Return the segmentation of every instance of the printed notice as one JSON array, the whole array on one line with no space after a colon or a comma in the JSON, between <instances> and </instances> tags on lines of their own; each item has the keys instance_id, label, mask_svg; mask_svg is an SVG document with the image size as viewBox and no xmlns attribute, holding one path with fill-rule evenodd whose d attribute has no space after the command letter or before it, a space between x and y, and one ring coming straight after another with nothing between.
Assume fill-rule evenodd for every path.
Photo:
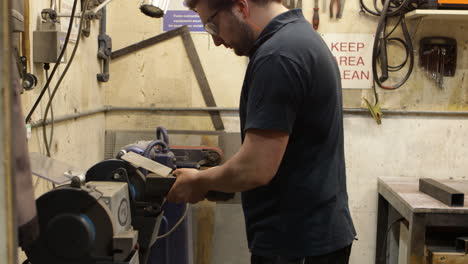
<instances>
[{"instance_id":1,"label":"printed notice","mask_svg":"<svg viewBox=\"0 0 468 264\"><path fill-rule=\"evenodd\" d=\"M190 32L205 32L202 21L197 13L193 11L188 9L185 5L184 1L170 1L168 9L163 19L163 31L165 32L173 30L183 26L187 26Z\"/></svg>"},{"instance_id":2,"label":"printed notice","mask_svg":"<svg viewBox=\"0 0 468 264\"><path fill-rule=\"evenodd\" d=\"M72 30L69 41L75 43L77 40L80 21L81 5L77 4ZM74 0L61 0L60 11L62 13L67 14L71 14L73 6ZM67 32L69 27L70 19L69 17L61 17L60 20L61 25L60 25L62 33L63 32Z\"/></svg>"},{"instance_id":3,"label":"printed notice","mask_svg":"<svg viewBox=\"0 0 468 264\"><path fill-rule=\"evenodd\" d=\"M339 67L342 81L342 89L371 89L373 84L372 67L372 53L374 37L372 34L349 34L331 33L329 34L323 34L322 36L336 60Z\"/></svg>"}]
</instances>

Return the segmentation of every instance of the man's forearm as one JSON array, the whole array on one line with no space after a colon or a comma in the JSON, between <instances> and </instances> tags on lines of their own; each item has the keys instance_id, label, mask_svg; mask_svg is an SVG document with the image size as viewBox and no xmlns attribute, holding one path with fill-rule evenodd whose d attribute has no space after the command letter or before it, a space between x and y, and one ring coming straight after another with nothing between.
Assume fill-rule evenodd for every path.
<instances>
[{"instance_id":1,"label":"man's forearm","mask_svg":"<svg viewBox=\"0 0 468 264\"><path fill-rule=\"evenodd\" d=\"M285 132L262 130L256 130L252 129L247 132L243 143L239 151L229 160L221 166L204 171L197 174L201 183L201 187L205 187L206 190L229 192L239 192L248 190L268 184L277 172L280 163L282 159L290 136Z\"/></svg>"},{"instance_id":2,"label":"man's forearm","mask_svg":"<svg viewBox=\"0 0 468 264\"><path fill-rule=\"evenodd\" d=\"M248 160L248 157L243 157L243 152L239 152L223 165L199 172L199 174L201 183L206 186L207 189L212 191L231 192L241 192L261 186L268 183L263 181L258 177L254 163L252 160Z\"/></svg>"}]
</instances>

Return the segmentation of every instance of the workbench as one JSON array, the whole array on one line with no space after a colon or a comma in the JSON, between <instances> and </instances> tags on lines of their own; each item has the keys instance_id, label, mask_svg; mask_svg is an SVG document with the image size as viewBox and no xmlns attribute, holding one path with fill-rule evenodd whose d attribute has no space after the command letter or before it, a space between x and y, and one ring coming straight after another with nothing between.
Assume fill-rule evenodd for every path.
<instances>
[{"instance_id":1,"label":"workbench","mask_svg":"<svg viewBox=\"0 0 468 264\"><path fill-rule=\"evenodd\" d=\"M419 192L419 178L397 177L386 177L378 179L378 213L377 226L376 259L376 264L394 263L398 262L400 235L400 223L404 223L408 228L407 254L406 258L408 264L429 264L427 258L427 240L431 232L426 232L428 228L456 228L463 230L462 228L468 228L468 180L438 180L438 181L459 191L465 193L465 202L463 207L452 207L448 206L426 194Z\"/></svg>"}]
</instances>

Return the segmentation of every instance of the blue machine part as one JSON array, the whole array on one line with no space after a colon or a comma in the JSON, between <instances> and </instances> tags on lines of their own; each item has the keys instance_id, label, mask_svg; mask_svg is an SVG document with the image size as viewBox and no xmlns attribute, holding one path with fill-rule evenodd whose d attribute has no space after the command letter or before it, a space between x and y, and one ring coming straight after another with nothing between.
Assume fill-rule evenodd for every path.
<instances>
[{"instance_id":1,"label":"blue machine part","mask_svg":"<svg viewBox=\"0 0 468 264\"><path fill-rule=\"evenodd\" d=\"M133 199L136 199L136 190L134 185L129 183L130 194Z\"/></svg>"},{"instance_id":2,"label":"blue machine part","mask_svg":"<svg viewBox=\"0 0 468 264\"><path fill-rule=\"evenodd\" d=\"M189 245L189 234L192 232L187 217L176 230L170 235L162 239L158 239L152 248L148 264L189 264L189 252L190 254ZM173 228L174 225L178 222L185 212L186 205L183 204L167 203L163 206L164 215L158 235L163 235Z\"/></svg>"},{"instance_id":3,"label":"blue machine part","mask_svg":"<svg viewBox=\"0 0 468 264\"><path fill-rule=\"evenodd\" d=\"M191 229L186 218L180 225L170 236L157 240L151 250L148 264L189 264L189 236ZM171 168L176 168L175 161L175 156L169 147L169 140L167 130L162 127L158 127L156 133L156 140L145 142L141 142L126 146L122 149L144 156ZM185 211L186 205L182 204L166 203L163 207L164 214L158 235L163 235L173 228L183 215ZM130 190L133 196L134 187L130 184ZM147 171L140 168L144 175L147 175Z\"/></svg>"},{"instance_id":4,"label":"blue machine part","mask_svg":"<svg viewBox=\"0 0 468 264\"><path fill-rule=\"evenodd\" d=\"M96 238L96 231L95 226L91 219L86 215L84 214L80 214L80 215L89 225L91 230L92 238L93 242Z\"/></svg>"}]
</instances>

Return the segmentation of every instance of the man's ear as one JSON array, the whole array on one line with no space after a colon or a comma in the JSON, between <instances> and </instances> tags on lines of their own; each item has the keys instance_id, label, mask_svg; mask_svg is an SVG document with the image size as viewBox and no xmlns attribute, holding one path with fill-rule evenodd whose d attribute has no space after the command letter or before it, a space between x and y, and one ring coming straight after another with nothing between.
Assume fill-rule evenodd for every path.
<instances>
[{"instance_id":1,"label":"man's ear","mask_svg":"<svg viewBox=\"0 0 468 264\"><path fill-rule=\"evenodd\" d=\"M238 0L234 7L235 8L237 9L243 14L244 18L248 18L249 16L248 0Z\"/></svg>"}]
</instances>

